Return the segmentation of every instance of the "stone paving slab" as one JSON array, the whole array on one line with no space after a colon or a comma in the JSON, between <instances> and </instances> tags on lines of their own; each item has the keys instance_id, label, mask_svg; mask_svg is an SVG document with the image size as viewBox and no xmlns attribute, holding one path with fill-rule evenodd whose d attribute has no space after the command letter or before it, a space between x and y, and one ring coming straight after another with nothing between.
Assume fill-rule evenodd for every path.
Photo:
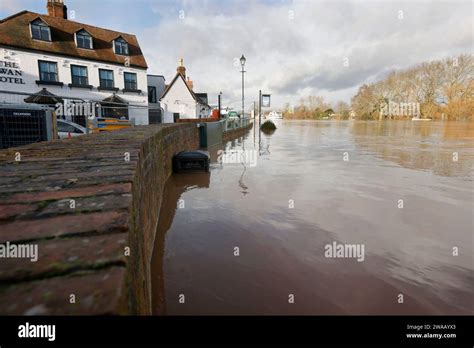
<instances>
[{"instance_id":1,"label":"stone paving slab","mask_svg":"<svg viewBox=\"0 0 474 348\"><path fill-rule=\"evenodd\" d=\"M16 221L9 223L0 225L0 243L4 243L8 241L15 242L35 241L41 239L49 239L57 237L70 237L76 235L88 235L99 234L116 233L128 231L128 213L125 211L110 211L108 212L98 212L86 214L74 215L65 215L35 220Z\"/></svg>"},{"instance_id":2,"label":"stone paving slab","mask_svg":"<svg viewBox=\"0 0 474 348\"><path fill-rule=\"evenodd\" d=\"M123 294L123 281L126 271L125 267L112 267L107 269L79 272L66 276L49 278L30 282L14 284L0 289L0 314L5 315L97 315L116 314L121 312L121 298ZM71 303L71 295L74 295L75 303Z\"/></svg>"},{"instance_id":3,"label":"stone paving slab","mask_svg":"<svg viewBox=\"0 0 474 348\"><path fill-rule=\"evenodd\" d=\"M115 234L63 239L43 240L36 243L37 249L36 262L34 259L22 258L7 258L2 261L2 268L0 268L0 284L6 284L16 282L20 282L68 274L78 270L103 268L109 265L120 265L125 266L126 260L124 249L128 243L128 237L127 233L115 233Z\"/></svg>"}]
</instances>

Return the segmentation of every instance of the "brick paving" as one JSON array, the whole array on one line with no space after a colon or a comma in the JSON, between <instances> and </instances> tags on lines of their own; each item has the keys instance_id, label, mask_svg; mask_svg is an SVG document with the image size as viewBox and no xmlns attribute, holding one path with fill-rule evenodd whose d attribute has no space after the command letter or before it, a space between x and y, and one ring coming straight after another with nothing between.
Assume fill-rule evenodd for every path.
<instances>
[{"instance_id":1,"label":"brick paving","mask_svg":"<svg viewBox=\"0 0 474 348\"><path fill-rule=\"evenodd\" d=\"M0 243L4 246L37 245L38 260L33 262L28 258L0 258L0 314L24 315L99 314L151 314L150 262L164 183L171 173L171 158L177 151L198 149L198 130L193 124L172 124L135 127L119 131L35 144L0 151ZM22 161L14 160L19 152Z\"/></svg>"}]
</instances>

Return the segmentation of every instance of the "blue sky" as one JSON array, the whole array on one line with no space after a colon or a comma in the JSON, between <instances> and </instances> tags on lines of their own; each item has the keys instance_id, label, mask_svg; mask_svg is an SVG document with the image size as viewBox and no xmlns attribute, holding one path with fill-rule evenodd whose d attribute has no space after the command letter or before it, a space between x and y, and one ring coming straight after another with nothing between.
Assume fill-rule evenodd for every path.
<instances>
[{"instance_id":1,"label":"blue sky","mask_svg":"<svg viewBox=\"0 0 474 348\"><path fill-rule=\"evenodd\" d=\"M393 69L401 69L423 62L472 52L473 7L471 1L337 1L327 2L315 0L136 0L64 0L69 10L74 12L76 21L137 35L150 68L148 73L164 75L168 81L172 80L179 59L183 57L188 74L194 82L195 92L208 92L211 103L215 102L217 94L222 90L225 103L238 106L240 102L240 88L241 78L236 61L243 52L247 56L246 83L247 106L256 98L259 89L272 94L275 105L296 104L300 98L310 95L321 95L331 102L339 100L349 101L360 85L380 78ZM25 9L46 14L46 0L0 0L0 18Z\"/></svg>"},{"instance_id":2,"label":"blue sky","mask_svg":"<svg viewBox=\"0 0 474 348\"><path fill-rule=\"evenodd\" d=\"M65 3L70 11L75 11L75 21L93 24L98 26L117 30L134 32L145 26L150 26L159 22L159 17L152 10L152 5L158 1L150 0L107 0L103 1L91 0L66 0ZM0 16L5 17L14 12L26 9L33 12L46 13L46 0L16 0L11 2L11 6L0 6ZM174 6L178 6L178 3L174 1L159 1L165 6L171 9ZM1 5L10 1L0 0ZM100 9L99 11L97 5L100 1Z\"/></svg>"},{"instance_id":3,"label":"blue sky","mask_svg":"<svg viewBox=\"0 0 474 348\"><path fill-rule=\"evenodd\" d=\"M95 24L95 25L120 31L136 32L145 27L159 24L160 20L163 16L170 16L178 14L180 10L184 10L191 9L197 6L211 15L220 15L218 14L230 15L238 13L244 13L248 3L244 0L208 0L204 1L190 0L186 1L166 0L64 0L67 6L69 11L75 11L76 21L81 22ZM0 16L3 18L17 11L27 9L33 12L46 13L46 0L0 0L0 5L8 4L8 6L0 6ZM285 0L262 0L258 2L270 7L279 6L293 1ZM100 4L100 12L98 9L98 4Z\"/></svg>"}]
</instances>

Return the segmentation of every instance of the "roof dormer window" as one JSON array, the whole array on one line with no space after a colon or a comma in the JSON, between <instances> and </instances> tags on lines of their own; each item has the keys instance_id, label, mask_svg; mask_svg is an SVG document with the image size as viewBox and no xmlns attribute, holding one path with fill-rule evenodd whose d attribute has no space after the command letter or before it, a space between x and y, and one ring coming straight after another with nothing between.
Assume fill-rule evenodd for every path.
<instances>
[{"instance_id":1,"label":"roof dormer window","mask_svg":"<svg viewBox=\"0 0 474 348\"><path fill-rule=\"evenodd\" d=\"M51 41L51 34L49 26L44 22L40 19L37 19L30 23L32 39L33 38L34 39L45 41Z\"/></svg>"},{"instance_id":2,"label":"roof dormer window","mask_svg":"<svg viewBox=\"0 0 474 348\"><path fill-rule=\"evenodd\" d=\"M77 31L75 35L76 43L77 47L82 48L89 49L93 49L93 41L92 37L88 32L83 29L78 31Z\"/></svg>"},{"instance_id":3,"label":"roof dormer window","mask_svg":"<svg viewBox=\"0 0 474 348\"><path fill-rule=\"evenodd\" d=\"M129 54L129 50L128 43L121 37L118 38L114 40L115 53L121 55L127 55Z\"/></svg>"}]
</instances>

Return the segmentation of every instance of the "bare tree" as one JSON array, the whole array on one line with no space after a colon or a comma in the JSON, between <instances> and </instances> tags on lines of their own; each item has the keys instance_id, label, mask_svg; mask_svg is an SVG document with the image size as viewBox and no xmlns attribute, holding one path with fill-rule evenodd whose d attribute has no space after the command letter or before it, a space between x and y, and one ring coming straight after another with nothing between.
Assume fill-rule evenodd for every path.
<instances>
[{"instance_id":1,"label":"bare tree","mask_svg":"<svg viewBox=\"0 0 474 348\"><path fill-rule=\"evenodd\" d=\"M426 62L412 68L401 71L392 71L384 79L369 85L360 86L358 93L351 100L352 108L356 113L357 118L377 118L378 105L389 101L399 103L419 103L422 115L426 117L436 118L444 115L448 118L459 119L473 119L473 102L474 87L473 76L474 72L473 57L467 54L441 61Z\"/></svg>"},{"instance_id":2,"label":"bare tree","mask_svg":"<svg viewBox=\"0 0 474 348\"><path fill-rule=\"evenodd\" d=\"M343 101L338 101L335 106L335 111L341 118L345 119L349 118L350 111L350 107L349 104Z\"/></svg>"}]
</instances>

